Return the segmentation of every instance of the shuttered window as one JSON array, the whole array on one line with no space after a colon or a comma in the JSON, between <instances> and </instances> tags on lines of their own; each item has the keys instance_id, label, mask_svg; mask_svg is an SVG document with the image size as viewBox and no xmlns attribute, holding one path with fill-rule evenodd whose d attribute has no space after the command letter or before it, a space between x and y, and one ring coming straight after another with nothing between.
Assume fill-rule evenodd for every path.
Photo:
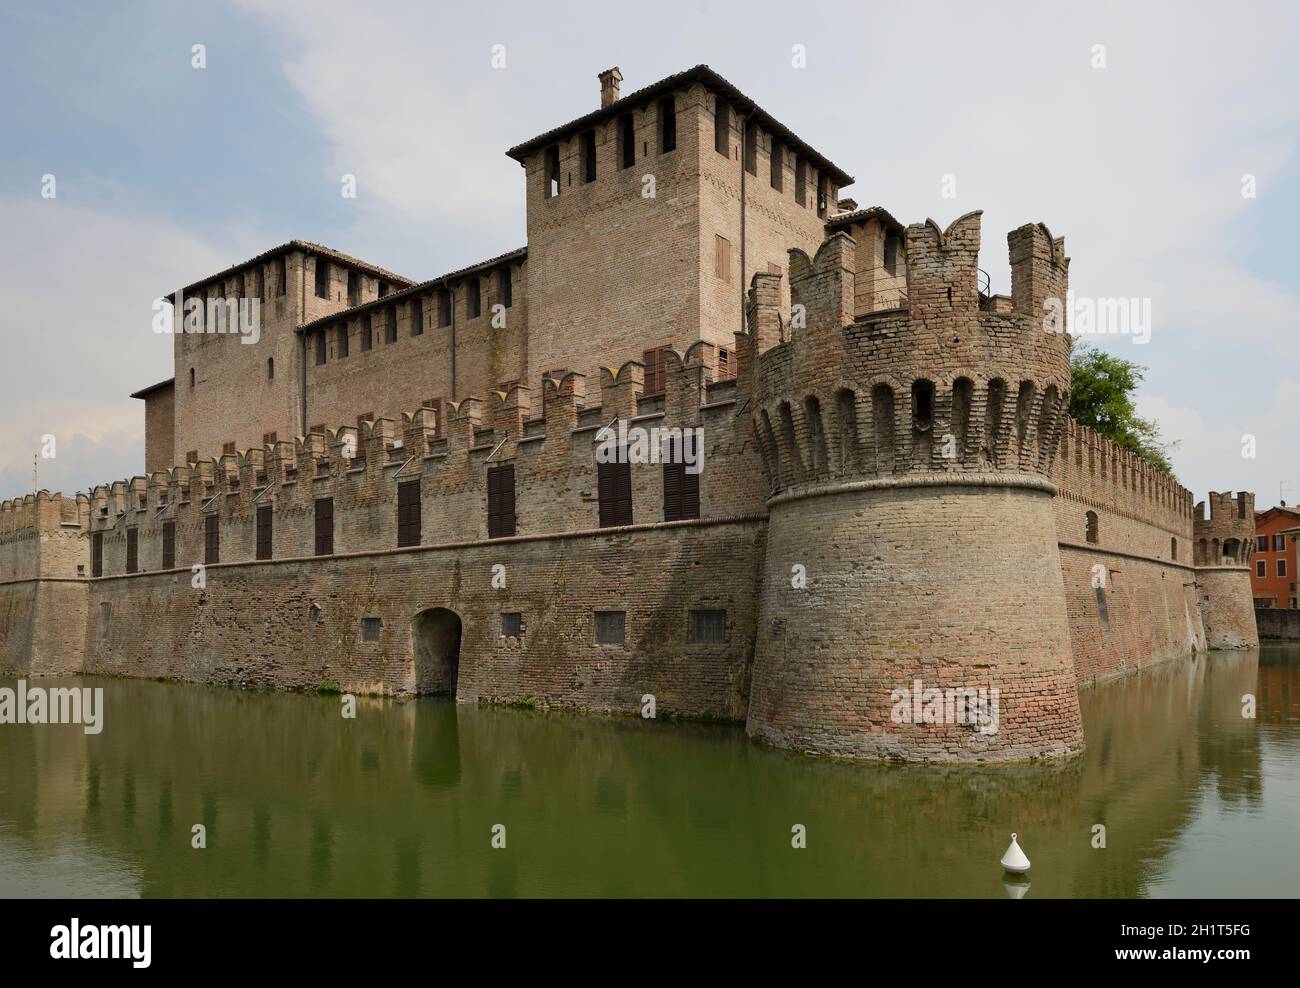
<instances>
[{"instance_id":1,"label":"shuttered window","mask_svg":"<svg viewBox=\"0 0 1300 988\"><path fill-rule=\"evenodd\" d=\"M403 547L420 545L421 539L421 487L419 479L400 483L398 487L398 546Z\"/></svg>"},{"instance_id":2,"label":"shuttered window","mask_svg":"<svg viewBox=\"0 0 1300 988\"><path fill-rule=\"evenodd\" d=\"M513 464L491 467L488 471L488 538L510 537L516 534L515 498L515 470Z\"/></svg>"},{"instance_id":3,"label":"shuttered window","mask_svg":"<svg viewBox=\"0 0 1300 988\"><path fill-rule=\"evenodd\" d=\"M645 370L644 385L644 396L651 396L662 394L665 390L668 347L660 347L643 352L643 362Z\"/></svg>"},{"instance_id":4,"label":"shuttered window","mask_svg":"<svg viewBox=\"0 0 1300 988\"><path fill-rule=\"evenodd\" d=\"M720 235L715 235L715 277L726 282L731 282L731 242Z\"/></svg>"},{"instance_id":5,"label":"shuttered window","mask_svg":"<svg viewBox=\"0 0 1300 988\"><path fill-rule=\"evenodd\" d=\"M126 530L126 535L127 539L126 548L127 557L126 564L126 573L136 573L138 570L138 529L133 527Z\"/></svg>"},{"instance_id":6,"label":"shuttered window","mask_svg":"<svg viewBox=\"0 0 1300 988\"><path fill-rule=\"evenodd\" d=\"M103 532L97 532L92 534L92 577L101 577L103 574Z\"/></svg>"},{"instance_id":7,"label":"shuttered window","mask_svg":"<svg viewBox=\"0 0 1300 988\"><path fill-rule=\"evenodd\" d=\"M333 554L333 498L322 498L315 501L315 554L319 556Z\"/></svg>"},{"instance_id":8,"label":"shuttered window","mask_svg":"<svg viewBox=\"0 0 1300 988\"><path fill-rule=\"evenodd\" d=\"M598 463L598 481L599 523L601 528L633 524L631 476L630 463Z\"/></svg>"},{"instance_id":9,"label":"shuttered window","mask_svg":"<svg viewBox=\"0 0 1300 988\"><path fill-rule=\"evenodd\" d=\"M699 487L699 473L689 472L682 456L682 440L670 439L665 450L666 460L663 467L664 501L664 520L669 521L700 518ZM694 450L697 458L700 450Z\"/></svg>"},{"instance_id":10,"label":"shuttered window","mask_svg":"<svg viewBox=\"0 0 1300 988\"><path fill-rule=\"evenodd\" d=\"M163 541L162 558L162 569L167 570L175 568L175 522L167 521L163 523L162 537Z\"/></svg>"},{"instance_id":11,"label":"shuttered window","mask_svg":"<svg viewBox=\"0 0 1300 988\"><path fill-rule=\"evenodd\" d=\"M204 532L205 564L214 564L219 562L219 541L220 537L219 518L216 514L206 515L204 521Z\"/></svg>"},{"instance_id":12,"label":"shuttered window","mask_svg":"<svg viewBox=\"0 0 1300 988\"><path fill-rule=\"evenodd\" d=\"M270 560L272 556L272 506L268 505L258 506L256 517L256 560Z\"/></svg>"}]
</instances>

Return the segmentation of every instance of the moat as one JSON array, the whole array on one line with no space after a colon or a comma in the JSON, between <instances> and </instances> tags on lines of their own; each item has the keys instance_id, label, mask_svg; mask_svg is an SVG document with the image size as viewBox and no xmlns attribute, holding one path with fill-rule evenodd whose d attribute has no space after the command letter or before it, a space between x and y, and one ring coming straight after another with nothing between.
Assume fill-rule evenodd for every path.
<instances>
[{"instance_id":1,"label":"moat","mask_svg":"<svg viewBox=\"0 0 1300 988\"><path fill-rule=\"evenodd\" d=\"M732 896L1037 897L1295 896L1300 883L1300 645L1267 645L1158 667L1081 693L1087 751L1066 763L952 768L852 763L802 757L752 744L739 726L669 723L454 704L446 699L399 702L360 698L355 721L340 717L340 697L249 691L126 679L33 680L30 684L104 687L104 730L89 736L78 726L0 725L0 897L53 896ZM997 862L1013 829L1033 863L1027 889L1010 887ZM1257 697L1257 719L1242 718L1242 695ZM795 824L806 827L806 849L790 847ZM195 823L206 828L206 848L190 847ZM504 825L506 848L492 848L493 827ZM1105 826L1105 848L1093 848L1097 824Z\"/></svg>"}]
</instances>

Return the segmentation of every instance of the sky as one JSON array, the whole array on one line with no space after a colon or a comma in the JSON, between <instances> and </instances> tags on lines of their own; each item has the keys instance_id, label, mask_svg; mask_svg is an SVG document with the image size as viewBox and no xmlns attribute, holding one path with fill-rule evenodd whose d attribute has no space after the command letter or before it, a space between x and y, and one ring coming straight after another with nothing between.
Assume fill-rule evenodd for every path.
<instances>
[{"instance_id":1,"label":"sky","mask_svg":"<svg viewBox=\"0 0 1300 988\"><path fill-rule=\"evenodd\" d=\"M598 72L618 64L625 94L697 63L707 63L857 180L841 193L912 223L984 209L981 262L996 291L1010 291L1005 232L1037 220L1065 239L1077 299L1134 299L1149 305L1151 332L1088 340L1147 368L1137 407L1160 422L1179 480L1201 500L1209 490L1255 490L1258 508L1300 501L1300 281L1293 233L1300 225L1300 4L1276 3L1089 3L1086 10L1041 3L826 3L442 4L324 0L47 3L0 7L0 127L0 499L41 487L70 493L143 472L143 404L129 393L172 376L172 339L152 332L153 298L294 238L320 242L418 281L525 244L523 171L503 151L599 106ZM356 198L341 196L342 176L355 175Z\"/></svg>"}]
</instances>

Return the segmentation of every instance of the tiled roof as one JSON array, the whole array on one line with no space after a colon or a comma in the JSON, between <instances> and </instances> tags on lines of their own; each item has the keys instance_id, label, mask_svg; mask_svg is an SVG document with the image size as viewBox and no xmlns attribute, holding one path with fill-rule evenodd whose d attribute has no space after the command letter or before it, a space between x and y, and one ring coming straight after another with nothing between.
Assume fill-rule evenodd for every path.
<instances>
[{"instance_id":1,"label":"tiled roof","mask_svg":"<svg viewBox=\"0 0 1300 988\"><path fill-rule=\"evenodd\" d=\"M174 385L174 377L173 377L142 389L131 394L130 397L143 399L152 393Z\"/></svg>"},{"instance_id":2,"label":"tiled roof","mask_svg":"<svg viewBox=\"0 0 1300 988\"><path fill-rule=\"evenodd\" d=\"M900 230L906 227L882 207L874 206L847 213L843 213L830 217L826 222L826 228L834 228L875 218L879 220L887 226Z\"/></svg>"},{"instance_id":3,"label":"tiled roof","mask_svg":"<svg viewBox=\"0 0 1300 988\"><path fill-rule=\"evenodd\" d=\"M423 282L411 285L404 289L321 318L297 327L295 332L304 333L318 326L334 323L342 319L374 309L405 298L421 294L435 287L441 287L469 275L506 263L512 263L526 258L528 250L525 246Z\"/></svg>"},{"instance_id":4,"label":"tiled roof","mask_svg":"<svg viewBox=\"0 0 1300 988\"><path fill-rule=\"evenodd\" d=\"M636 91L612 103L509 149L507 155L521 162L534 151L574 132L614 117L646 101L694 82L700 82L721 93L737 111L743 113L766 130L778 136L784 145L796 151L843 187L853 183L853 177L803 141L733 85L705 64L700 64Z\"/></svg>"},{"instance_id":5,"label":"tiled roof","mask_svg":"<svg viewBox=\"0 0 1300 988\"><path fill-rule=\"evenodd\" d=\"M268 261L282 254L297 250L331 259L366 272L382 279L405 285L413 284L412 280L322 245L301 240L292 240L219 272L207 276L180 289L180 293L186 293L215 281L229 277L238 272ZM167 297L175 296L176 292L170 292Z\"/></svg>"}]
</instances>

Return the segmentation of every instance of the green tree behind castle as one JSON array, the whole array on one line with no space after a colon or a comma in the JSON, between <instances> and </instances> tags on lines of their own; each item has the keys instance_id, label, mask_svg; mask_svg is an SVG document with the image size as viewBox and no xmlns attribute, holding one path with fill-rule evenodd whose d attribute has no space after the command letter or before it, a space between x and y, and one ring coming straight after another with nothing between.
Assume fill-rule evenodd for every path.
<instances>
[{"instance_id":1,"label":"green tree behind castle","mask_svg":"<svg viewBox=\"0 0 1300 988\"><path fill-rule=\"evenodd\" d=\"M1172 474L1172 467L1167 454L1179 444L1162 439L1157 421L1145 419L1137 414L1133 396L1145 375L1147 367L1085 345L1076 347L1071 357L1071 387L1070 414L1075 420L1117 443L1120 447L1135 452L1164 472Z\"/></svg>"}]
</instances>

